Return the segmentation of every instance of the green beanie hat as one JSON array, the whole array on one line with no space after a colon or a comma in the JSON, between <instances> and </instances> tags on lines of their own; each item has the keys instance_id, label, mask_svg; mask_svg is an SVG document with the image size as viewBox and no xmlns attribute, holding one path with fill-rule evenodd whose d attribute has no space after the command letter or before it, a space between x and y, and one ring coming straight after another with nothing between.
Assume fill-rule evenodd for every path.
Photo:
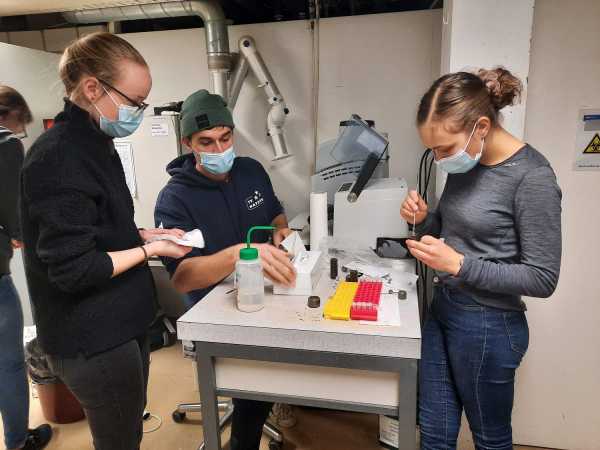
<instances>
[{"instance_id":1,"label":"green beanie hat","mask_svg":"<svg viewBox=\"0 0 600 450\"><path fill-rule=\"evenodd\" d=\"M230 111L227 107L227 104L221 96L216 94L210 94L207 90L203 89L193 93L183 102L180 117L180 123L181 135L185 138L189 137L196 132L220 126L227 126L233 129L234 127L233 119Z\"/></svg>"}]
</instances>

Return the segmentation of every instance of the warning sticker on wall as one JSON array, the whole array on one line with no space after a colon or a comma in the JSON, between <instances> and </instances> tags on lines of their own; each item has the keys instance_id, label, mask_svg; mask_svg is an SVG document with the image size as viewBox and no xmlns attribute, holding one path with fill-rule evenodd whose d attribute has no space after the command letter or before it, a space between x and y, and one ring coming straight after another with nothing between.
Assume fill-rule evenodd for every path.
<instances>
[{"instance_id":1,"label":"warning sticker on wall","mask_svg":"<svg viewBox=\"0 0 600 450\"><path fill-rule=\"evenodd\" d=\"M594 153L600 153L600 134L596 133L589 144L588 145L585 149L583 153L585 154Z\"/></svg>"},{"instance_id":2,"label":"warning sticker on wall","mask_svg":"<svg viewBox=\"0 0 600 450\"><path fill-rule=\"evenodd\" d=\"M583 109L579 111L575 147L575 153L574 170L579 171L600 171L600 109Z\"/></svg>"}]
</instances>

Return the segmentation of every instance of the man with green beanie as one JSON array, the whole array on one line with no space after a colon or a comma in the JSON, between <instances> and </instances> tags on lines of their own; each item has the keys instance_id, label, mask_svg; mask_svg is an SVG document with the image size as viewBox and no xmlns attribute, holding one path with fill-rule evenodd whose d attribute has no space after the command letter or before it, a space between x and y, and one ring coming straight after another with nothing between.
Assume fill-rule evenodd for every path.
<instances>
[{"instance_id":1,"label":"man with green beanie","mask_svg":"<svg viewBox=\"0 0 600 450\"><path fill-rule=\"evenodd\" d=\"M180 117L182 142L192 152L177 158L166 167L171 178L158 197L155 212L156 227L177 228L187 231L201 229L206 244L203 249L194 249L181 259L162 258L176 289L186 295L186 306L190 307L200 300L233 271L248 230L255 225L271 225L277 227L272 236L273 245L268 243L270 237L268 233L253 234L262 262L265 275L275 283L291 286L295 283L296 274L287 254L277 248L280 242L291 233L282 207L274 192L269 176L259 162L251 158L236 156L234 148L234 125L231 113L222 97L201 89L188 97L183 103ZM271 408L271 403L234 399L235 408L232 423L231 450L258 450L263 426Z\"/></svg>"}]
</instances>

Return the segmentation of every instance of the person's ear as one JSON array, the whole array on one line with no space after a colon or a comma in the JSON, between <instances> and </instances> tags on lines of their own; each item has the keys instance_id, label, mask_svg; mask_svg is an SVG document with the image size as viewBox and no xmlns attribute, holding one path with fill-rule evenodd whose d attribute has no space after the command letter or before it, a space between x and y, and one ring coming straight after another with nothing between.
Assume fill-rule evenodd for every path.
<instances>
[{"instance_id":1,"label":"person's ear","mask_svg":"<svg viewBox=\"0 0 600 450\"><path fill-rule=\"evenodd\" d=\"M81 91L82 95L92 104L96 103L100 97L105 93L100 83L96 77L86 76L80 81Z\"/></svg>"},{"instance_id":2,"label":"person's ear","mask_svg":"<svg viewBox=\"0 0 600 450\"><path fill-rule=\"evenodd\" d=\"M192 150L191 143L189 137L185 137L181 139L181 143L187 148L191 150Z\"/></svg>"},{"instance_id":3,"label":"person's ear","mask_svg":"<svg viewBox=\"0 0 600 450\"><path fill-rule=\"evenodd\" d=\"M485 139L490 131L492 126L491 120L486 116L482 116L479 120L477 126L476 132L481 139Z\"/></svg>"}]
</instances>

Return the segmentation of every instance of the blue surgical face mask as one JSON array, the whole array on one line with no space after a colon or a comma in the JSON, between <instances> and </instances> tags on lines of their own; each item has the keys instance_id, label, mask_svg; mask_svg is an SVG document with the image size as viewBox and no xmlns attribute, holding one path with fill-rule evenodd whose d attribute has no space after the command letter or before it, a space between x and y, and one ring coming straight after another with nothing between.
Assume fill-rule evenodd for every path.
<instances>
[{"instance_id":1,"label":"blue surgical face mask","mask_svg":"<svg viewBox=\"0 0 600 450\"><path fill-rule=\"evenodd\" d=\"M479 161L482 155L484 140L482 138L480 152L473 158L466 152L477 125L476 123L464 147L455 154L439 160L435 160L435 162L441 169L450 174L466 173L472 169Z\"/></svg>"},{"instance_id":2,"label":"blue surgical face mask","mask_svg":"<svg viewBox=\"0 0 600 450\"><path fill-rule=\"evenodd\" d=\"M228 173L232 168L236 155L232 144L229 149L221 153L208 153L204 152L194 153L198 162L210 173L216 175L220 175Z\"/></svg>"},{"instance_id":3,"label":"blue surgical face mask","mask_svg":"<svg viewBox=\"0 0 600 450\"><path fill-rule=\"evenodd\" d=\"M127 105L118 104L107 90L104 88L105 91L118 108L118 118L115 120L111 120L105 117L96 105L94 103L94 106L100 115L99 125L101 130L108 135L116 138L120 138L128 136L134 133L140 125L143 119L143 112L139 108Z\"/></svg>"}]
</instances>

